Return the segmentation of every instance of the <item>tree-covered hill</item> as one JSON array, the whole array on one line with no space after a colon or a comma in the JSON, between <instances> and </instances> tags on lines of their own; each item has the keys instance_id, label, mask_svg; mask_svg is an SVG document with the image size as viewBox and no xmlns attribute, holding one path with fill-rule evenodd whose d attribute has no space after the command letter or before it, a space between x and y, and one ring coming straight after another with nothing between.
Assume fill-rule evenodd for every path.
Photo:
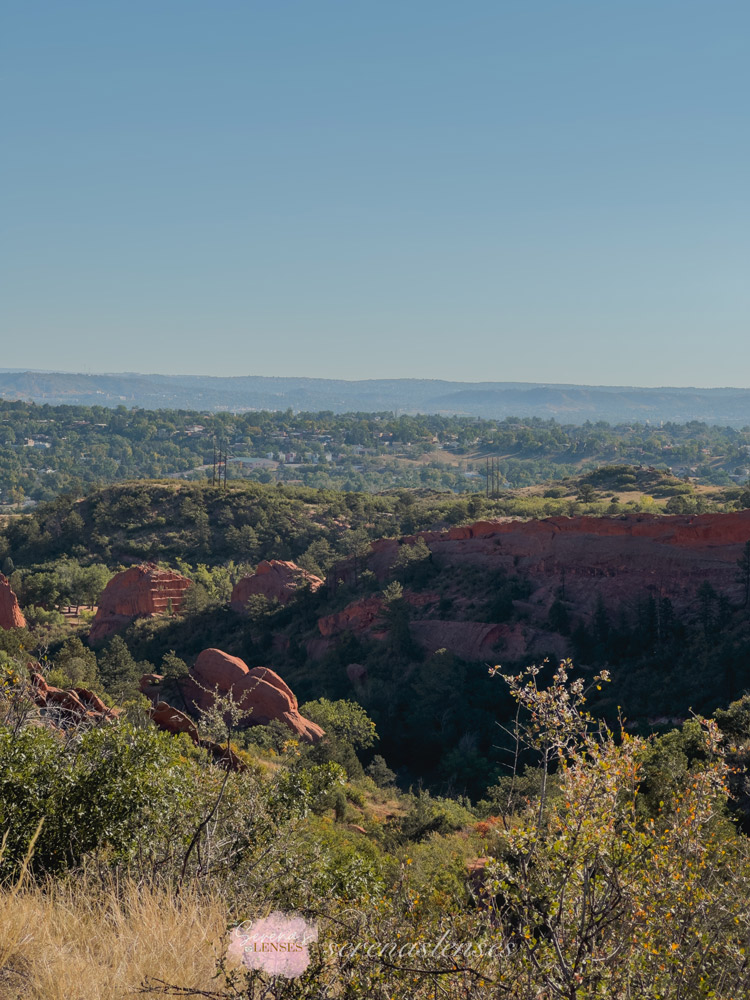
<instances>
[{"instance_id":1,"label":"tree-covered hill","mask_svg":"<svg viewBox=\"0 0 750 1000\"><path fill-rule=\"evenodd\" d=\"M750 490L742 486L705 490L656 469L605 465L589 473L488 498L481 494L457 495L447 491L401 489L378 494L232 480L224 487L200 481L169 480L125 482L93 490L83 497L64 493L24 515L7 516L0 532L0 559L10 558L17 565L31 565L69 554L83 562L104 562L113 567L146 559L200 561L214 566L229 560L254 564L261 559L293 559L314 573L326 572L337 559L346 558L376 537L402 535L440 525L454 525L484 518L652 512L689 513L740 509L750 506Z\"/></svg>"},{"instance_id":2,"label":"tree-covered hill","mask_svg":"<svg viewBox=\"0 0 750 1000\"><path fill-rule=\"evenodd\" d=\"M266 411L235 413L188 410L154 410L0 402L0 506L17 508L25 502L52 499L62 491L82 493L94 485L167 476L205 480L213 478L216 448L228 455L227 478L266 482L291 482L319 488L375 492L396 488L422 488L469 492L485 492L488 459L494 458L501 488L522 488L610 464L654 466L699 483L721 485L745 482L750 475L750 431L693 422L686 424L560 424L552 420L510 417L502 421L434 415L395 415L391 412L357 413Z\"/></svg>"}]
</instances>

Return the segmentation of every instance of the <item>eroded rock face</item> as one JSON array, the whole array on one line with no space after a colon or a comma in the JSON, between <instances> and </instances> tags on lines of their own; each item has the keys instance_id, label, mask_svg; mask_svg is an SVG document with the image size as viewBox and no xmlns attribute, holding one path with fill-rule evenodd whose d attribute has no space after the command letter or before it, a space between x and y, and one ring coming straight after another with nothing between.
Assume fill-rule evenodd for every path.
<instances>
[{"instance_id":1,"label":"eroded rock face","mask_svg":"<svg viewBox=\"0 0 750 1000\"><path fill-rule=\"evenodd\" d=\"M385 635L385 626L383 620L384 603L381 596L376 595L352 602L339 612L318 619L318 626L321 636L328 638L348 632L361 635L370 634L377 638ZM405 590L402 598L414 609L420 609L437 602L438 596L431 593L418 594Z\"/></svg>"},{"instance_id":2,"label":"eroded rock face","mask_svg":"<svg viewBox=\"0 0 750 1000\"><path fill-rule=\"evenodd\" d=\"M0 629L26 628L26 621L20 609L17 598L10 585L9 581L4 575L0 573Z\"/></svg>"},{"instance_id":3,"label":"eroded rock face","mask_svg":"<svg viewBox=\"0 0 750 1000\"><path fill-rule=\"evenodd\" d=\"M425 620L410 622L410 630L414 639L429 652L445 649L467 660L478 660L491 658L497 647L506 644L506 640L515 638L515 633L520 630L510 626L478 622L458 621Z\"/></svg>"},{"instance_id":4,"label":"eroded rock face","mask_svg":"<svg viewBox=\"0 0 750 1000\"><path fill-rule=\"evenodd\" d=\"M221 694L231 694L241 709L251 713L246 725L267 724L275 719L284 723L299 739L313 743L322 738L324 731L314 723L300 715L295 695L279 675L265 667L248 668L244 661L218 649L212 648L201 651L188 677L180 683L182 696L189 707L206 711L214 704L216 689ZM143 675L140 689L155 700L160 698L161 688L159 675Z\"/></svg>"},{"instance_id":5,"label":"eroded rock face","mask_svg":"<svg viewBox=\"0 0 750 1000\"><path fill-rule=\"evenodd\" d=\"M452 621L436 617L437 606L421 611L419 602L427 595L405 595L413 608L409 626L413 640L429 653L444 648L464 659L495 662L552 654L563 657L569 654L568 640L550 628L550 607L561 597L576 618L591 619L600 600L610 609L622 608L633 611L645 597L668 598L677 611L694 610L700 585L706 581L736 604L744 598L736 564L750 535L750 509L738 512L698 515L667 515L634 514L609 517L561 517L524 521L507 518L373 542L365 563L381 582L388 580L401 547L425 541L434 567L447 578L457 569L478 567L491 573L504 569L508 577L520 576L531 584L529 596L512 602L523 621L508 625L462 620L471 617L472 606L463 600L459 589L452 596ZM308 655L317 659L330 651L347 631L364 638L381 639L386 637L380 596L357 601L318 621L319 636L307 640ZM352 583L363 567L361 558L357 567L347 561L335 567L331 579Z\"/></svg>"},{"instance_id":6,"label":"eroded rock face","mask_svg":"<svg viewBox=\"0 0 750 1000\"><path fill-rule=\"evenodd\" d=\"M373 596L349 603L342 611L318 619L318 628L322 637L330 637L349 632L357 634L372 632L378 634L384 632L381 620L384 604L382 598L378 596Z\"/></svg>"},{"instance_id":7,"label":"eroded rock face","mask_svg":"<svg viewBox=\"0 0 750 1000\"><path fill-rule=\"evenodd\" d=\"M231 607L238 612L243 612L249 598L253 595L261 595L270 600L276 600L283 604L288 603L302 587L309 586L312 591L316 591L325 582L318 577L304 570L291 561L271 560L260 562L255 573L243 578L234 586L231 597Z\"/></svg>"},{"instance_id":8,"label":"eroded rock face","mask_svg":"<svg viewBox=\"0 0 750 1000\"><path fill-rule=\"evenodd\" d=\"M737 580L737 561L750 535L750 509L736 512L695 515L666 515L634 514L609 517L554 517L542 520L482 521L440 532L425 532L398 540L374 542L367 563L380 579L386 578L400 545L410 545L422 537L430 550L434 562L443 572L455 566L476 566L526 576L535 587L528 606L543 618L560 589L582 615L592 612L600 596L610 606L640 598L646 593L670 598L678 609L693 603L699 585L706 581L733 599L741 599L741 586ZM335 574L348 580L348 566L336 566Z\"/></svg>"},{"instance_id":9,"label":"eroded rock face","mask_svg":"<svg viewBox=\"0 0 750 1000\"><path fill-rule=\"evenodd\" d=\"M29 664L33 697L35 704L39 707L46 708L55 707L60 711L62 723L74 724L85 722L100 722L113 720L119 714L119 710L108 708L100 698L88 689L77 687L69 689L62 689L48 685L41 673L37 669L39 664Z\"/></svg>"},{"instance_id":10,"label":"eroded rock face","mask_svg":"<svg viewBox=\"0 0 750 1000\"><path fill-rule=\"evenodd\" d=\"M142 564L116 574L108 583L101 597L89 636L89 642L96 642L106 638L123 629L137 618L157 616L171 612L178 613L182 606L185 592L191 584L190 580L176 572L162 569L153 564Z\"/></svg>"}]
</instances>

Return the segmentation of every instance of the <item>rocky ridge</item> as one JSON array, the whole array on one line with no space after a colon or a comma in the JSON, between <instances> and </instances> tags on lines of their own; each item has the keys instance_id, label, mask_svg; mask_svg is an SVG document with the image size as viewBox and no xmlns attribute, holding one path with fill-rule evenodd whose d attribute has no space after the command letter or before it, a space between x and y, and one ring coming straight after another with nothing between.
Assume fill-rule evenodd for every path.
<instances>
[{"instance_id":1,"label":"rocky ridge","mask_svg":"<svg viewBox=\"0 0 750 1000\"><path fill-rule=\"evenodd\" d=\"M434 606L420 614L418 607L428 605L425 594L403 594L413 608L409 625L412 639L429 653L444 649L468 660L490 660L497 656L513 660L540 654L567 655L567 641L550 628L550 607L561 598L581 620L591 619L601 601L609 608L635 609L645 597L668 598L677 611L695 608L699 588L706 582L736 605L743 600L743 586L738 577L738 561L750 536L750 509L736 512L698 515L666 515L637 514L606 517L553 517L541 520L502 519L374 541L364 561L382 584L389 578L401 548L423 540L441 577L472 567L528 581L529 595L512 603L523 620L505 624L469 620L472 613L458 592L447 615L437 614ZM314 658L325 654L346 631L361 637L384 638L380 597L363 597L338 612L318 619L319 636L308 641L308 651ZM362 560L356 565L348 561L335 566L330 578L353 584L362 569Z\"/></svg>"},{"instance_id":2,"label":"rocky ridge","mask_svg":"<svg viewBox=\"0 0 750 1000\"><path fill-rule=\"evenodd\" d=\"M514 520L482 521L440 532L425 532L399 539L383 539L373 543L367 563L379 579L386 579L401 545L413 545L420 537L428 545L432 559L442 569L470 565L525 575L536 588L529 599L529 606L548 605L561 589L582 613L591 612L600 595L606 603L626 602L647 592L672 599L676 606L690 604L699 585L705 581L734 599L740 596L741 586L737 580L737 563L746 542L750 539L750 509L735 512L697 515L665 515L636 514L610 517L553 517L542 520ZM338 576L353 577L353 569L345 565L336 570Z\"/></svg>"}]
</instances>

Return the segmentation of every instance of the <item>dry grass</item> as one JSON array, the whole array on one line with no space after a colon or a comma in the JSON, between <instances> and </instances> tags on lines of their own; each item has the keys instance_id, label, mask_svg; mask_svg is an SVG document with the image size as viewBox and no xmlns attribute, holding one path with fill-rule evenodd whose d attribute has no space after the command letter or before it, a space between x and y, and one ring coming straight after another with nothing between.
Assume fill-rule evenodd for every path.
<instances>
[{"instance_id":1,"label":"dry grass","mask_svg":"<svg viewBox=\"0 0 750 1000\"><path fill-rule=\"evenodd\" d=\"M213 979L226 925L226 911L220 900L191 889L179 897L170 891L139 886L133 882L104 889L83 881L41 887L33 886L0 892L0 1000L112 1000L129 996L149 976L204 990L218 987Z\"/></svg>"}]
</instances>

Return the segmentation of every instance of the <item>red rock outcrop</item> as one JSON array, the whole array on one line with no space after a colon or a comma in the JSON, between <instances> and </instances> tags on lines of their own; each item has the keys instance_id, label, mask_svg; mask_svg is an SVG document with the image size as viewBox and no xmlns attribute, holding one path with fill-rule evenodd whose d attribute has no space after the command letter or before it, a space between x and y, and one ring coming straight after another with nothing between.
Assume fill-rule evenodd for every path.
<instances>
[{"instance_id":1,"label":"red rock outcrop","mask_svg":"<svg viewBox=\"0 0 750 1000\"><path fill-rule=\"evenodd\" d=\"M745 543L750 539L750 509L736 512L695 515L670 515L632 514L610 517L554 517L542 520L520 520L482 521L441 532L425 532L399 540L387 539L373 544L366 564L383 580L387 575L400 545L410 545L422 537L430 550L434 563L443 570L467 564L526 576L536 588L524 609L543 618L561 586L567 597L583 615L593 610L600 596L610 606L634 600L648 592L671 599L677 608L691 604L701 583L707 581L734 600L741 598L741 588L736 578L737 562ZM335 567L335 577L349 580L351 568L344 564Z\"/></svg>"},{"instance_id":2,"label":"red rock outcrop","mask_svg":"<svg viewBox=\"0 0 750 1000\"><path fill-rule=\"evenodd\" d=\"M339 612L318 619L318 627L322 636L330 637L349 632L357 634L370 634L376 637L384 637L386 630L381 618L384 604L382 596L377 595L352 602ZM438 596L431 593L416 594L405 590L403 597L413 609L421 609L438 601Z\"/></svg>"},{"instance_id":3,"label":"red rock outcrop","mask_svg":"<svg viewBox=\"0 0 750 1000\"><path fill-rule=\"evenodd\" d=\"M377 595L349 603L342 611L318 619L318 627L322 636L329 637L349 632L360 634L367 632L373 633L384 633L384 629L380 622L380 618L383 611L383 599Z\"/></svg>"},{"instance_id":4,"label":"red rock outcrop","mask_svg":"<svg viewBox=\"0 0 750 1000\"><path fill-rule=\"evenodd\" d=\"M413 637L423 648L432 653L442 648L467 660L479 660L491 658L499 647L505 647L507 638L514 638L519 629L505 625L463 621L424 620L410 622L410 630Z\"/></svg>"},{"instance_id":5,"label":"red rock outcrop","mask_svg":"<svg viewBox=\"0 0 750 1000\"><path fill-rule=\"evenodd\" d=\"M110 580L101 596L96 614L89 635L89 642L96 642L106 638L123 629L137 618L161 615L171 612L178 613L183 603L185 592L192 582L177 572L162 569L153 564L142 564L118 573Z\"/></svg>"},{"instance_id":6,"label":"red rock outcrop","mask_svg":"<svg viewBox=\"0 0 750 1000\"><path fill-rule=\"evenodd\" d=\"M200 746L209 751L219 764L232 771L247 771L247 766L230 746L223 746L212 741L200 738L196 724L187 714L176 709L161 700L150 711L151 718L158 727L174 734L186 732L195 745Z\"/></svg>"},{"instance_id":7,"label":"red rock outcrop","mask_svg":"<svg viewBox=\"0 0 750 1000\"><path fill-rule=\"evenodd\" d=\"M283 604L288 603L301 588L308 586L313 592L323 585L323 580L301 568L291 561L272 560L259 563L256 572L239 580L233 589L230 603L234 611L243 612L248 600L253 595L261 595L270 600L276 600Z\"/></svg>"},{"instance_id":8,"label":"red rock outcrop","mask_svg":"<svg viewBox=\"0 0 750 1000\"><path fill-rule=\"evenodd\" d=\"M20 609L17 598L9 583L8 579L0 572L0 628L8 630L14 628L26 628L26 621Z\"/></svg>"},{"instance_id":9,"label":"red rock outcrop","mask_svg":"<svg viewBox=\"0 0 750 1000\"><path fill-rule=\"evenodd\" d=\"M208 710L215 702L215 690L222 694L230 694L242 710L251 713L246 725L267 724L275 719L282 722L302 741L313 743L322 738L324 731L314 723L300 715L295 695L279 675L265 667L248 668L244 661L218 649L213 648L201 651L189 676L180 682L181 693L187 705L197 710ZM161 676L149 674L141 679L141 690L159 704L161 692Z\"/></svg>"},{"instance_id":10,"label":"red rock outcrop","mask_svg":"<svg viewBox=\"0 0 750 1000\"><path fill-rule=\"evenodd\" d=\"M100 698L88 689L78 687L70 689L62 689L48 685L43 676L35 668L39 664L29 664L33 700L38 707L47 708L54 706L66 716L68 722L77 723L86 721L93 722L111 721L119 714L119 710L108 708Z\"/></svg>"}]
</instances>

